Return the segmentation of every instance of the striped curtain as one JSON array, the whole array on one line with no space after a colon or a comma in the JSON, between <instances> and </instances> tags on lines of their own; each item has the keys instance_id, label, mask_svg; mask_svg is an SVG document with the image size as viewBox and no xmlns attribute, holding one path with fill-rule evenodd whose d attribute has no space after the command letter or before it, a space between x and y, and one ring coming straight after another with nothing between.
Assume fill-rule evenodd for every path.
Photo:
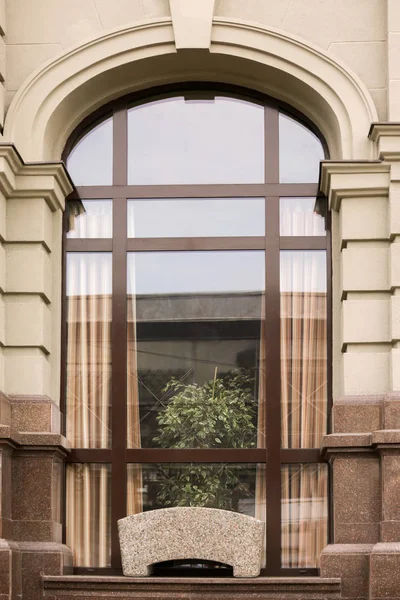
<instances>
[{"instance_id":1,"label":"striped curtain","mask_svg":"<svg viewBox=\"0 0 400 600\"><path fill-rule=\"evenodd\" d=\"M327 314L325 253L317 251L281 252L281 422L282 448L319 448L327 427ZM286 465L282 470L282 566L296 568L318 566L319 556L327 541L327 465L300 465Z\"/></svg>"},{"instance_id":2,"label":"striped curtain","mask_svg":"<svg viewBox=\"0 0 400 600\"><path fill-rule=\"evenodd\" d=\"M111 254L72 253L67 256L67 375L66 398L66 436L74 448L110 448L110 425L109 421L111 378ZM67 516L66 543L73 549L75 565L104 567L110 565L110 473L108 465L88 464L77 464L67 466L66 498Z\"/></svg>"},{"instance_id":3,"label":"striped curtain","mask_svg":"<svg viewBox=\"0 0 400 600\"><path fill-rule=\"evenodd\" d=\"M281 474L282 480L282 513L281 517L282 543L282 568L311 568L319 566L319 557L323 549L327 545L328 527L328 488L327 465L310 465L299 464L283 466Z\"/></svg>"},{"instance_id":4,"label":"striped curtain","mask_svg":"<svg viewBox=\"0 0 400 600\"><path fill-rule=\"evenodd\" d=\"M327 319L326 281L325 252L282 252L281 261L281 396L282 448L319 448L322 437L326 432L327 422Z\"/></svg>"}]
</instances>

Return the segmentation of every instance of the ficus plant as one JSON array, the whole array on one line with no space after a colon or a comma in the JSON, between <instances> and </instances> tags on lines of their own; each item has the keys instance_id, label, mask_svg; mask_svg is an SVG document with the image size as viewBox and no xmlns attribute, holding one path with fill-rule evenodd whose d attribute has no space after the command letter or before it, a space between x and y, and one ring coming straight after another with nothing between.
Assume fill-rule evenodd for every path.
<instances>
[{"instance_id":1,"label":"ficus plant","mask_svg":"<svg viewBox=\"0 0 400 600\"><path fill-rule=\"evenodd\" d=\"M232 371L222 377L218 377L216 368L214 378L200 385L196 383L188 384L173 378L166 385L164 391L169 392L171 396L166 407L157 417L159 434L155 439L159 446L165 448L250 448L256 445L256 423L257 410L252 390L254 379L244 370ZM238 478L240 466L227 464L186 464L160 467L159 472L161 485L158 494L158 501L165 506L192 506L211 507L232 510L238 497L245 497L249 495L248 486Z\"/></svg>"}]
</instances>

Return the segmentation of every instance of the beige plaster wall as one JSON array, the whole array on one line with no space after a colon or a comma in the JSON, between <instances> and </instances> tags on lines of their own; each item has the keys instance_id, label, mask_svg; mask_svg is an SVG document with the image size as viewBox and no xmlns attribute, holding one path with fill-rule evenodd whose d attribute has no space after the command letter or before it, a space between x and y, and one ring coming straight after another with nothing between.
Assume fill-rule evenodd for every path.
<instances>
[{"instance_id":1,"label":"beige plaster wall","mask_svg":"<svg viewBox=\"0 0 400 600\"><path fill-rule=\"evenodd\" d=\"M72 46L92 38L100 36L105 32L146 19L170 16L169 0L4 0L6 4L6 15L9 25L6 38L7 49L6 106L8 107L15 93L26 78L43 63Z\"/></svg>"},{"instance_id":2,"label":"beige plaster wall","mask_svg":"<svg viewBox=\"0 0 400 600\"><path fill-rule=\"evenodd\" d=\"M298 36L327 50L334 58L339 59L359 75L369 90L376 104L380 119L386 119L387 55L386 41L387 37L386 0L275 0L271 2L264 0L216 0L215 15L258 22L269 27L275 27Z\"/></svg>"},{"instance_id":3,"label":"beige plaster wall","mask_svg":"<svg viewBox=\"0 0 400 600\"><path fill-rule=\"evenodd\" d=\"M275 0L271 2L264 0L215 0L214 15L259 23L267 27L277 28L300 37L328 51L333 57L342 61L359 75L371 93L377 107L380 119L386 119L387 55L386 39L387 35L386 0ZM42 64L67 48L80 42L101 35L105 32L149 18L166 17L170 15L169 0L6 0L6 36L6 107L27 76Z\"/></svg>"}]
</instances>

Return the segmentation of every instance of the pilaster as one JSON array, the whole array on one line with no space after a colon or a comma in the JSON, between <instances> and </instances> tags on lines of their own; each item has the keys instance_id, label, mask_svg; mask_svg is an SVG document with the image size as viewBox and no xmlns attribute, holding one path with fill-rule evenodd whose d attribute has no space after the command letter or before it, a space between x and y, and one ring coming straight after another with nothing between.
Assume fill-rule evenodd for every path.
<instances>
[{"instance_id":1,"label":"pilaster","mask_svg":"<svg viewBox=\"0 0 400 600\"><path fill-rule=\"evenodd\" d=\"M400 479L400 349L399 341L400 299L400 128L394 124L375 124L371 130L371 138L377 145L379 161L352 163L323 163L321 189L329 197L331 209L338 212L340 257L334 262L341 271L340 306L334 307L334 313L341 314L340 330L342 337L333 341L341 346L343 384L333 406L333 434L324 437L323 447L332 466L333 482L333 543L325 549L321 558L321 569L323 576L343 576L343 597L361 597L367 600L383 597L400 598L400 580L393 567L399 563L400 517L398 506L398 483ZM384 568L385 560L393 563L391 574Z\"/></svg>"},{"instance_id":2,"label":"pilaster","mask_svg":"<svg viewBox=\"0 0 400 600\"><path fill-rule=\"evenodd\" d=\"M71 552L62 543L61 528L64 459L69 449L66 439L60 433L60 413L58 405L59 382L61 301L61 215L66 197L72 190L72 185L62 163L25 164L12 145L0 144L0 391L0 530L0 598L28 598L38 600L42 598L41 574L57 575L67 572L71 562Z\"/></svg>"}]
</instances>

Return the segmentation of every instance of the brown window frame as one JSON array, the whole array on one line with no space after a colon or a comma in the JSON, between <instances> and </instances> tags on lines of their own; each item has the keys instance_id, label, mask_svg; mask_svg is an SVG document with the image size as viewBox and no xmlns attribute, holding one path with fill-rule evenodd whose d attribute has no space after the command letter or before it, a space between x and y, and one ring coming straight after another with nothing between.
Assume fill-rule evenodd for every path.
<instances>
[{"instance_id":1,"label":"brown window frame","mask_svg":"<svg viewBox=\"0 0 400 600\"><path fill-rule=\"evenodd\" d=\"M281 568L281 467L285 464L303 463L316 464L325 462L319 449L281 449L280 412L280 323L279 254L281 250L325 250L327 259L327 295L328 433L330 429L332 399L331 244L330 217L328 213L326 236L279 236L279 197L318 197L318 183L279 183L279 112L283 112L303 124L319 137L328 158L327 145L314 124L292 107L262 94L241 87L201 82L158 87L130 95L108 104L86 118L70 135L62 156L64 162L77 142L97 124L109 116L113 116L113 185L77 187L67 200L89 199L113 199L113 237L109 239L70 239L63 235L63 294L61 396L61 410L65 414L66 362L66 276L65 261L67 252L112 252L113 287L111 339L112 381L111 387L112 445L109 449L72 449L66 463L111 463L111 568L73 568L76 574L122 574L118 537L117 520L126 516L126 468L128 463L202 463L206 462L259 463L266 465L267 487L267 543L266 566L260 573L265 576L319 575L319 569ZM266 378L268 382L269 398L266 411L266 448L236 449L128 449L126 439L127 361L127 299L126 278L127 252L178 251L185 250L265 250L266 287L265 291L266 337L269 341L266 351ZM175 185L127 185L127 110L133 106L177 95L198 98L220 96L235 97L263 105L265 110L265 184ZM127 238L127 199L198 198L231 197L265 197L265 237L180 238ZM332 537L332 519L329 517L328 540ZM63 540L65 544L65 513ZM328 491L331 484L328 472Z\"/></svg>"}]
</instances>

